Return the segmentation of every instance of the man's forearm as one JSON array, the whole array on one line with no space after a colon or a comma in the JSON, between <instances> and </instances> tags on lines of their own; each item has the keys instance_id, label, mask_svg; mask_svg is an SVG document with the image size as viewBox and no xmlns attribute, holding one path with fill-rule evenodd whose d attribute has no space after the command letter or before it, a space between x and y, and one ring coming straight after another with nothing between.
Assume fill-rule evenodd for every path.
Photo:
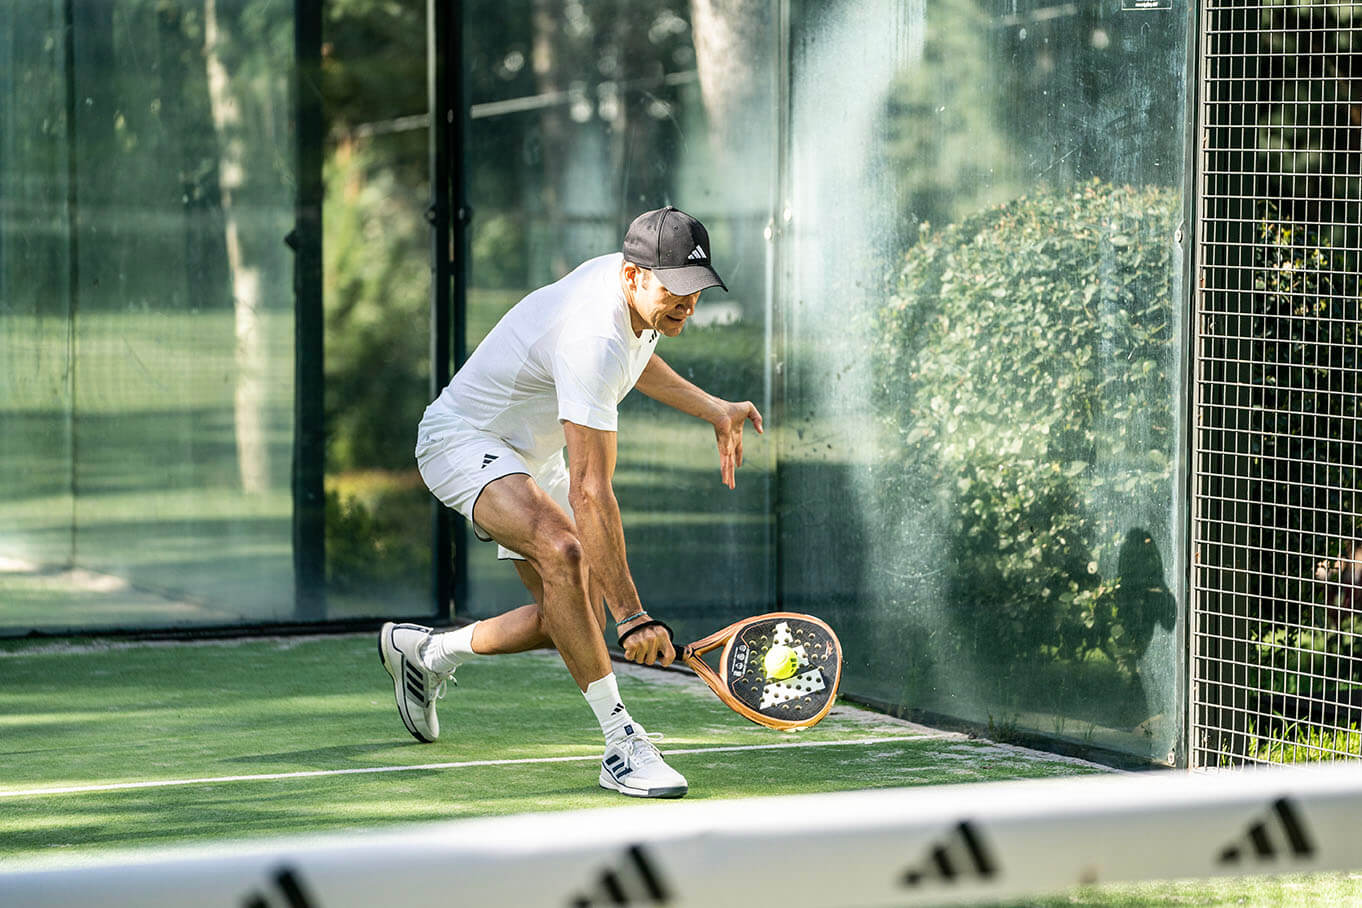
<instances>
[{"instance_id":1,"label":"man's forearm","mask_svg":"<svg viewBox=\"0 0 1362 908\"><path fill-rule=\"evenodd\" d=\"M629 617L642 609L640 598L628 568L622 523L617 501L612 491L592 493L571 493L570 498L574 518L592 579L604 593L609 610L616 620Z\"/></svg>"},{"instance_id":2,"label":"man's forearm","mask_svg":"<svg viewBox=\"0 0 1362 908\"><path fill-rule=\"evenodd\" d=\"M723 410L718 399L682 377L654 353L635 385L640 392L653 399L690 415L712 423L723 417Z\"/></svg>"}]
</instances>

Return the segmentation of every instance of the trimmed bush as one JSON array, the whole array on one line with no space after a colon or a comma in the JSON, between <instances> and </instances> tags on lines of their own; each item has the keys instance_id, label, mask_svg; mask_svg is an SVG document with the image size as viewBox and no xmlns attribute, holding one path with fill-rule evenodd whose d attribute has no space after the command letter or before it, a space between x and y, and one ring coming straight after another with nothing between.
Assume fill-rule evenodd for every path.
<instances>
[{"instance_id":1,"label":"trimmed bush","mask_svg":"<svg viewBox=\"0 0 1362 908\"><path fill-rule=\"evenodd\" d=\"M1017 199L940 230L924 225L897 278L897 290L879 314L874 355L878 402L889 429L902 441L887 480L891 500L927 483L944 531L945 605L973 635L971 656L1009 665L1040 659L1106 658L1131 677L1156 625L1173 626L1174 606L1164 582L1158 543L1166 538L1171 501L1176 402L1172 275L1180 266L1172 245L1179 197L1168 189L1118 187L1095 181L1070 190Z\"/></svg>"}]
</instances>

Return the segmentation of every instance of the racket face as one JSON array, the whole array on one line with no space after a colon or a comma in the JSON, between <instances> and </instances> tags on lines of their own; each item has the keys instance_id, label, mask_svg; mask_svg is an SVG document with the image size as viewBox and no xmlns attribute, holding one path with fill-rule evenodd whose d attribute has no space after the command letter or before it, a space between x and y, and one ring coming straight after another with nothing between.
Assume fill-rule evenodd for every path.
<instances>
[{"instance_id":1,"label":"racket face","mask_svg":"<svg viewBox=\"0 0 1362 908\"><path fill-rule=\"evenodd\" d=\"M836 636L826 624L814 617L790 613L774 613L748 619L726 643L721 660L723 680L730 694L745 707L780 726L807 726L819 721L831 707L840 680L841 650ZM793 676L782 680L768 678L764 666L765 654L779 643L791 647L800 659Z\"/></svg>"}]
</instances>

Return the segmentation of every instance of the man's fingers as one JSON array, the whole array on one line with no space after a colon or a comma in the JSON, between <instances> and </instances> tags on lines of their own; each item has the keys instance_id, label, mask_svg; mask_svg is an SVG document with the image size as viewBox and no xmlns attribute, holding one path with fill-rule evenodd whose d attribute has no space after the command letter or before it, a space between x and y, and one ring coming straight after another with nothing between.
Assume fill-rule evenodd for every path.
<instances>
[{"instance_id":1,"label":"man's fingers","mask_svg":"<svg viewBox=\"0 0 1362 908\"><path fill-rule=\"evenodd\" d=\"M755 406L749 403L750 408L748 417L753 423L754 427L759 434L764 434L762 416Z\"/></svg>"},{"instance_id":2,"label":"man's fingers","mask_svg":"<svg viewBox=\"0 0 1362 908\"><path fill-rule=\"evenodd\" d=\"M659 662L664 666L670 665L676 656L668 633L660 627L650 627L631 636L625 647L626 658L638 664L653 665Z\"/></svg>"}]
</instances>

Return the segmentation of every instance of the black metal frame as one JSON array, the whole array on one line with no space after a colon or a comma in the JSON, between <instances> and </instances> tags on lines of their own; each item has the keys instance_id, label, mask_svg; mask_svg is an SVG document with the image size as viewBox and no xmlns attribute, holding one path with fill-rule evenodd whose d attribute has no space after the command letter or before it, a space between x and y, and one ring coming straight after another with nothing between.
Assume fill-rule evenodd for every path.
<instances>
[{"instance_id":1,"label":"black metal frame","mask_svg":"<svg viewBox=\"0 0 1362 908\"><path fill-rule=\"evenodd\" d=\"M323 105L320 83L322 32L322 0L295 0L295 64L293 78L297 180L294 229L285 240L294 252L295 330L295 417L292 471L293 513L293 549L295 584L295 617L301 621L317 621L326 618L324 351L322 228L324 136Z\"/></svg>"},{"instance_id":2,"label":"black metal frame","mask_svg":"<svg viewBox=\"0 0 1362 908\"><path fill-rule=\"evenodd\" d=\"M430 118L429 143L431 202L426 214L431 230L431 399L440 393L464 359L466 343L466 315L468 226L471 218L465 191L464 128L468 107L464 94L461 0L427 0L428 84ZM464 519L437 501L432 501L431 520L432 562L431 589L436 617L447 621L453 618L453 602L462 599L467 589L467 563Z\"/></svg>"}]
</instances>

